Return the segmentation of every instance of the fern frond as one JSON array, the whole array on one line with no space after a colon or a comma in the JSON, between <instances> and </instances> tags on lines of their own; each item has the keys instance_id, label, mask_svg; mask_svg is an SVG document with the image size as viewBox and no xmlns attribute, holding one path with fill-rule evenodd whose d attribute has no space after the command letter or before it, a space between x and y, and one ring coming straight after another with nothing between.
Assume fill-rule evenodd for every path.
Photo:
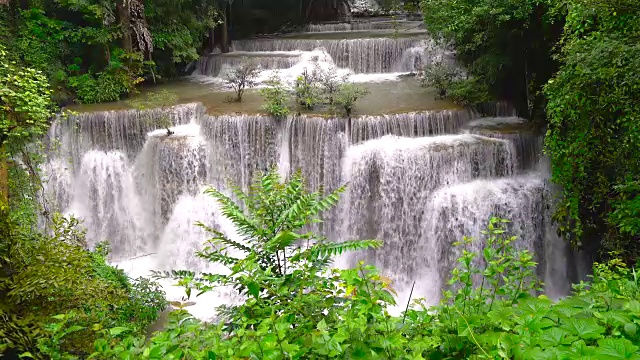
<instances>
[{"instance_id":1,"label":"fern frond","mask_svg":"<svg viewBox=\"0 0 640 360\"><path fill-rule=\"evenodd\" d=\"M323 198L320 198L316 204L316 212L326 211L335 206L338 202L342 193L346 190L346 186L342 186L337 189Z\"/></svg>"},{"instance_id":2,"label":"fern frond","mask_svg":"<svg viewBox=\"0 0 640 360\"><path fill-rule=\"evenodd\" d=\"M204 250L196 252L196 255L201 258L209 261L213 263L217 263L222 264L226 266L232 266L239 262L240 259L232 257L222 253L220 250L212 249L208 251L210 249L204 249Z\"/></svg>"},{"instance_id":3,"label":"fern frond","mask_svg":"<svg viewBox=\"0 0 640 360\"><path fill-rule=\"evenodd\" d=\"M280 216L278 220L278 224L283 224L287 221L293 221L306 219L310 215L310 211L315 207L315 203L314 199L313 194L308 194L302 196L293 202Z\"/></svg>"},{"instance_id":4,"label":"fern frond","mask_svg":"<svg viewBox=\"0 0 640 360\"><path fill-rule=\"evenodd\" d=\"M151 274L153 279L187 279L185 278L193 279L195 276L195 272L192 271L182 270L160 271L151 270Z\"/></svg>"},{"instance_id":5,"label":"fern frond","mask_svg":"<svg viewBox=\"0 0 640 360\"><path fill-rule=\"evenodd\" d=\"M216 189L210 188L205 191L205 193L215 198L220 205L222 215L229 219L236 227L240 234L250 237L256 237L261 235L261 231L251 219L247 217L239 206L230 198Z\"/></svg>"},{"instance_id":6,"label":"fern frond","mask_svg":"<svg viewBox=\"0 0 640 360\"><path fill-rule=\"evenodd\" d=\"M370 249L376 249L381 247L383 243L379 240L349 240L351 241L322 243L314 245L307 250L311 260L315 260L324 257L331 257L341 255L348 252Z\"/></svg>"},{"instance_id":7,"label":"fern frond","mask_svg":"<svg viewBox=\"0 0 640 360\"><path fill-rule=\"evenodd\" d=\"M228 247L236 249L245 252L251 252L252 250L251 248L239 242L229 239L226 235L219 231L211 228L197 221L196 225L201 227L207 231L207 232L211 233L215 236L209 239L205 244L209 244L214 247L217 245L225 245L228 249Z\"/></svg>"}]
</instances>

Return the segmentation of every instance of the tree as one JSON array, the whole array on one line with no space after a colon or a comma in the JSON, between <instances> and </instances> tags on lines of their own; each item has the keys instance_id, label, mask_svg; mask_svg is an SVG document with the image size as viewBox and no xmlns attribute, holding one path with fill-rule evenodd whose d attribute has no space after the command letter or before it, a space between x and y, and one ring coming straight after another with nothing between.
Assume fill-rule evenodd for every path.
<instances>
[{"instance_id":1,"label":"tree","mask_svg":"<svg viewBox=\"0 0 640 360\"><path fill-rule=\"evenodd\" d=\"M563 187L563 196L556 213L556 218L562 225L560 229L563 235L573 243L592 249L603 247L605 251L618 250L627 260L635 262L640 254L640 224L638 220L640 209L638 201L640 173L640 129L637 124L640 117L640 47L640 8L634 0L571 0L557 9L566 12L566 22L558 58L562 63L560 70L545 87L544 93L549 100L547 108L549 127L546 138L546 150L551 158L553 180Z\"/></svg>"},{"instance_id":2,"label":"tree","mask_svg":"<svg viewBox=\"0 0 640 360\"><path fill-rule=\"evenodd\" d=\"M44 133L48 127L48 123L53 114L53 105L51 99L51 91L46 77L39 71L29 68L21 67L15 62L9 60L4 46L0 45L0 191L2 195L0 203L7 202L9 193L8 182L8 162L11 156L22 146L27 142Z\"/></svg>"},{"instance_id":3,"label":"tree","mask_svg":"<svg viewBox=\"0 0 640 360\"><path fill-rule=\"evenodd\" d=\"M256 63L245 58L243 58L240 65L229 72L225 79L227 86L231 87L235 93L234 101L241 102L245 90L255 87L257 84L257 77L259 76L260 70Z\"/></svg>"},{"instance_id":4,"label":"tree","mask_svg":"<svg viewBox=\"0 0 640 360\"><path fill-rule=\"evenodd\" d=\"M562 19L560 13L551 11L547 1L530 0L514 1L484 0L463 0L459 1L439 0L422 0L422 9L427 29L445 45L451 45L455 47L458 60L467 68L469 74L490 89L493 96L512 102L522 116L529 116L544 109L544 98L540 92L541 88L557 69L557 64L551 56L552 50L562 31Z\"/></svg>"}]
</instances>

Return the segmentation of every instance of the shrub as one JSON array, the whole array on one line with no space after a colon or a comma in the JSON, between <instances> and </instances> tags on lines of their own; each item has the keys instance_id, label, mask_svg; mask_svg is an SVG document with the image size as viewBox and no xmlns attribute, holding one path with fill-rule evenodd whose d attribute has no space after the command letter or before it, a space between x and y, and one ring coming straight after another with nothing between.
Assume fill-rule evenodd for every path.
<instances>
[{"instance_id":1,"label":"shrub","mask_svg":"<svg viewBox=\"0 0 640 360\"><path fill-rule=\"evenodd\" d=\"M241 102L245 89L249 89L255 87L257 84L257 80L260 70L256 63L245 58L243 58L241 64L228 73L225 79L225 83L236 93L234 101Z\"/></svg>"},{"instance_id":2,"label":"shrub","mask_svg":"<svg viewBox=\"0 0 640 360\"><path fill-rule=\"evenodd\" d=\"M309 72L306 68L301 76L297 77L294 86L294 91L296 104L306 110L312 110L322 103L323 97L322 91L319 85L319 75L317 71Z\"/></svg>"},{"instance_id":3,"label":"shrub","mask_svg":"<svg viewBox=\"0 0 640 360\"><path fill-rule=\"evenodd\" d=\"M489 89L486 83L480 81L476 78L461 78L462 74L455 66L443 61L438 61L424 67L422 74L420 75L422 86L435 88L438 99L448 99L459 105L466 106L473 106L482 103L491 101L491 97L489 94Z\"/></svg>"},{"instance_id":4,"label":"shrub","mask_svg":"<svg viewBox=\"0 0 640 360\"><path fill-rule=\"evenodd\" d=\"M352 83L343 83L339 87L335 97L335 105L339 106L344 112L348 118L350 118L357 100L369 94L368 90L356 85Z\"/></svg>"},{"instance_id":5,"label":"shrub","mask_svg":"<svg viewBox=\"0 0 640 360\"><path fill-rule=\"evenodd\" d=\"M347 81L347 76L339 76L338 72L336 68L332 67L324 71L318 67L316 71L318 72L318 80L319 84L323 98L323 102L329 106L334 106L336 96L339 90L341 85Z\"/></svg>"},{"instance_id":6,"label":"shrub","mask_svg":"<svg viewBox=\"0 0 640 360\"><path fill-rule=\"evenodd\" d=\"M260 93L264 98L266 102L262 108L270 115L276 117L285 117L291 112L287 104L288 100L288 92L284 84L278 74L274 74L266 83L267 87L260 89Z\"/></svg>"},{"instance_id":7,"label":"shrub","mask_svg":"<svg viewBox=\"0 0 640 360\"><path fill-rule=\"evenodd\" d=\"M446 97L453 82L459 78L460 76L458 69L446 62L442 61L437 61L425 66L424 67L421 76L421 82L422 86L435 88L439 97L442 98Z\"/></svg>"},{"instance_id":8,"label":"shrub","mask_svg":"<svg viewBox=\"0 0 640 360\"><path fill-rule=\"evenodd\" d=\"M77 63L70 66L68 70L73 75L68 77L68 84L77 94L77 102L84 103L94 103L115 101L119 100L123 97L136 93L136 85L145 80L141 76L143 72L143 58L141 53L127 53L120 49L118 51L114 51L107 67L101 72L95 74L91 73L80 73L80 67Z\"/></svg>"},{"instance_id":9,"label":"shrub","mask_svg":"<svg viewBox=\"0 0 640 360\"><path fill-rule=\"evenodd\" d=\"M450 87L447 94L447 98L448 98L457 104L464 106L472 106L483 103L490 102L492 98L489 93L488 87L483 83L474 78L458 80L451 83Z\"/></svg>"},{"instance_id":10,"label":"shrub","mask_svg":"<svg viewBox=\"0 0 640 360\"><path fill-rule=\"evenodd\" d=\"M14 233L7 239L10 243L3 255L3 272L0 284L0 315L4 319L0 323L0 340L8 347L23 352L36 352L36 343L50 341L49 323L52 317L73 312L73 326L89 329L96 324L108 328L126 325L139 334L155 319L157 312L165 308L163 295L156 286L132 285L122 270L115 269L106 263L106 252L89 252L84 247L84 231L78 227L78 220L56 216L53 220L54 228L52 237L36 234L30 237ZM88 330L83 332L70 332L58 346L63 351L75 354L90 354L93 350L93 344L97 334Z\"/></svg>"}]
</instances>

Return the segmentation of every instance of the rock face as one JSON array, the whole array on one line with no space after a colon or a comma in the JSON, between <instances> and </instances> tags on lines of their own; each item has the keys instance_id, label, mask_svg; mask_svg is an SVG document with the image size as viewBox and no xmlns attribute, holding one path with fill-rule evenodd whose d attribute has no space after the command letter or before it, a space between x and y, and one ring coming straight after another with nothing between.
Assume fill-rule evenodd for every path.
<instances>
[{"instance_id":1,"label":"rock face","mask_svg":"<svg viewBox=\"0 0 640 360\"><path fill-rule=\"evenodd\" d=\"M306 20L310 22L333 21L346 21L351 19L351 5L349 0L316 0L310 2L306 10Z\"/></svg>"}]
</instances>

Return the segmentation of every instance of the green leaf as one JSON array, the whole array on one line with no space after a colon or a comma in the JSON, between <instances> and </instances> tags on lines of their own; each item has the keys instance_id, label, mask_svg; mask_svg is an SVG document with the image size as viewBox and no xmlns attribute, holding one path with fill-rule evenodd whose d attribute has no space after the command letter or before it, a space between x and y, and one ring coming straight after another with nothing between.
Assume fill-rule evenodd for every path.
<instances>
[{"instance_id":1,"label":"green leaf","mask_svg":"<svg viewBox=\"0 0 640 360\"><path fill-rule=\"evenodd\" d=\"M558 328L551 328L546 330L545 330L539 339L539 343L544 349L548 348L555 347L571 343L571 339L567 340L568 332L562 329ZM576 337L571 337L574 339Z\"/></svg>"},{"instance_id":2,"label":"green leaf","mask_svg":"<svg viewBox=\"0 0 640 360\"><path fill-rule=\"evenodd\" d=\"M573 335L575 335L582 339L588 340L593 339L597 339L601 338L605 330L605 328L597 324L596 320L589 318L570 318L564 321L566 322L560 327L564 330Z\"/></svg>"},{"instance_id":3,"label":"green leaf","mask_svg":"<svg viewBox=\"0 0 640 360\"><path fill-rule=\"evenodd\" d=\"M633 323L628 323L624 325L624 329L627 334L632 337L633 337L636 335L637 331L637 325Z\"/></svg>"},{"instance_id":4,"label":"green leaf","mask_svg":"<svg viewBox=\"0 0 640 360\"><path fill-rule=\"evenodd\" d=\"M126 327L116 327L109 329L110 336L117 336L125 332L126 332L130 331L130 329Z\"/></svg>"},{"instance_id":5,"label":"green leaf","mask_svg":"<svg viewBox=\"0 0 640 360\"><path fill-rule=\"evenodd\" d=\"M260 294L260 286L258 283L254 282L249 282L247 285L248 292L255 298L258 299Z\"/></svg>"},{"instance_id":6,"label":"green leaf","mask_svg":"<svg viewBox=\"0 0 640 360\"><path fill-rule=\"evenodd\" d=\"M605 360L622 359L631 359L636 360L640 359L640 356L637 352L639 348L626 339L613 339L609 338L607 339L602 339L597 342L599 346L596 350L594 354L599 359Z\"/></svg>"}]
</instances>

